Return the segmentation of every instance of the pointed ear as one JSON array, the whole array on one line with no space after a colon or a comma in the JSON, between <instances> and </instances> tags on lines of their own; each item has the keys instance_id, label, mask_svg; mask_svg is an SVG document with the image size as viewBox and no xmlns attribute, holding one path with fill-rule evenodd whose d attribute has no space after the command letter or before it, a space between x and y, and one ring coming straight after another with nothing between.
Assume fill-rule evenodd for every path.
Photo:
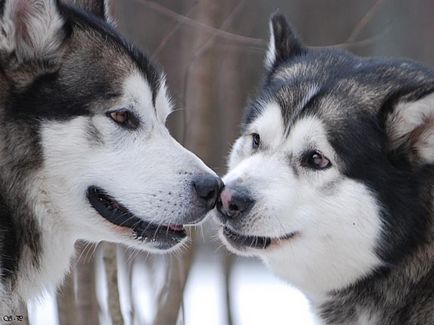
<instances>
[{"instance_id":1,"label":"pointed ear","mask_svg":"<svg viewBox=\"0 0 434 325\"><path fill-rule=\"evenodd\" d=\"M6 0L3 6L3 14L0 20L0 51L1 57L13 54L18 62L36 59L42 59L47 60L54 59L58 54L65 36L64 25L64 21L59 11L57 0Z\"/></svg>"},{"instance_id":2,"label":"pointed ear","mask_svg":"<svg viewBox=\"0 0 434 325\"><path fill-rule=\"evenodd\" d=\"M109 21L111 20L110 15L110 0L69 0L70 3L104 20L105 21Z\"/></svg>"},{"instance_id":3,"label":"pointed ear","mask_svg":"<svg viewBox=\"0 0 434 325\"><path fill-rule=\"evenodd\" d=\"M303 48L295 33L290 26L285 16L279 13L274 13L270 20L270 38L265 63L265 67L268 72L272 71L280 64L303 52Z\"/></svg>"},{"instance_id":4,"label":"pointed ear","mask_svg":"<svg viewBox=\"0 0 434 325\"><path fill-rule=\"evenodd\" d=\"M389 147L391 151L401 154L404 154L410 163L418 166L425 165L434 164L434 88L429 93L415 99L410 98L413 96L406 96L395 104L392 111L386 117L386 129L389 140Z\"/></svg>"}]
</instances>

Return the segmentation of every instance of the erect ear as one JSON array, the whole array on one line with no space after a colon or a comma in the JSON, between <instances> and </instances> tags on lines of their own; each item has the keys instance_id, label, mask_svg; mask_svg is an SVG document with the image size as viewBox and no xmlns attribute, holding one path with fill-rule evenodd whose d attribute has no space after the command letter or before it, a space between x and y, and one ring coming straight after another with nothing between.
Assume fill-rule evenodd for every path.
<instances>
[{"instance_id":1,"label":"erect ear","mask_svg":"<svg viewBox=\"0 0 434 325\"><path fill-rule=\"evenodd\" d=\"M270 20L270 37L269 44L266 56L265 65L266 70L270 72L275 69L275 67L282 63L303 52L303 48L295 33L290 26L285 16L279 13L274 13Z\"/></svg>"},{"instance_id":2,"label":"erect ear","mask_svg":"<svg viewBox=\"0 0 434 325\"><path fill-rule=\"evenodd\" d=\"M0 59L14 54L16 61L20 62L35 59L47 60L54 59L58 54L63 40L65 36L64 25L64 21L59 11L57 0L3 0L3 14L0 20Z\"/></svg>"},{"instance_id":3,"label":"erect ear","mask_svg":"<svg viewBox=\"0 0 434 325\"><path fill-rule=\"evenodd\" d=\"M412 96L406 96L402 99L397 101L392 110L386 117L386 129L389 140L389 146L390 150L406 155L410 163L420 166L430 164L434 164L434 88L432 91L416 99L412 99Z\"/></svg>"},{"instance_id":4,"label":"erect ear","mask_svg":"<svg viewBox=\"0 0 434 325\"><path fill-rule=\"evenodd\" d=\"M89 12L98 17L106 21L110 21L110 0L67 0L76 6L84 10Z\"/></svg>"}]
</instances>

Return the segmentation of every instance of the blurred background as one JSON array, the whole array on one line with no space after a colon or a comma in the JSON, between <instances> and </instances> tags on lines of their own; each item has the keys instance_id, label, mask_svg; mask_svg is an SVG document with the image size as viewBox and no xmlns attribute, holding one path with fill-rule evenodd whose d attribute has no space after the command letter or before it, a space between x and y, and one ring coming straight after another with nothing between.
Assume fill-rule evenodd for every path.
<instances>
[{"instance_id":1,"label":"blurred background","mask_svg":"<svg viewBox=\"0 0 434 325\"><path fill-rule=\"evenodd\" d=\"M141 48L165 70L177 111L169 117L168 125L173 135L221 175L225 173L226 156L239 131L239 125L246 100L254 95L262 77L264 56L267 44L269 16L277 9L286 14L304 42L310 46L327 46L343 48L362 56L373 55L411 58L432 66L434 61L434 0L428 0L159 0L112 0L112 13L122 33ZM216 225L210 220L192 233L193 243L181 253L171 256L153 256L106 243L95 245L77 243L77 257L73 263L73 271L55 297L47 294L46 299L30 304L28 309L31 324L149 324L166 325L177 324L196 325L315 324L307 301L299 291L273 277L258 260L233 257L223 248L216 237Z\"/></svg>"}]
</instances>

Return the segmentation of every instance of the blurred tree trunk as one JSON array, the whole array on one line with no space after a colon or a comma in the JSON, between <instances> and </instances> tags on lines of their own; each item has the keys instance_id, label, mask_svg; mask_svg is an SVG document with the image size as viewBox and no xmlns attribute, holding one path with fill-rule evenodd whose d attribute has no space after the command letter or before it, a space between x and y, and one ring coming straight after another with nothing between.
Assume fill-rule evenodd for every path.
<instances>
[{"instance_id":1,"label":"blurred tree trunk","mask_svg":"<svg viewBox=\"0 0 434 325\"><path fill-rule=\"evenodd\" d=\"M117 276L117 280L119 295L123 300L120 299L120 308L122 313L123 323L125 325L132 325L134 317L134 311L132 293L132 264L128 262L128 256L126 247L122 245L117 245L116 250L116 254Z\"/></svg>"},{"instance_id":2,"label":"blurred tree trunk","mask_svg":"<svg viewBox=\"0 0 434 325\"><path fill-rule=\"evenodd\" d=\"M167 276L166 280L168 284L167 288L162 290L158 298L158 308L156 316L154 320L154 325L162 325L177 324L179 315L181 310L184 289L193 260L194 252L193 244L187 251L179 256L169 256L169 260Z\"/></svg>"},{"instance_id":3,"label":"blurred tree trunk","mask_svg":"<svg viewBox=\"0 0 434 325\"><path fill-rule=\"evenodd\" d=\"M75 295L74 286L74 281L71 272L65 280L61 288L59 289L57 297L58 312L60 325L76 325Z\"/></svg>"},{"instance_id":4,"label":"blurred tree trunk","mask_svg":"<svg viewBox=\"0 0 434 325\"><path fill-rule=\"evenodd\" d=\"M96 299L95 270L95 260L94 256L88 257L89 253L95 252L96 244L88 244L78 243L78 256L82 256L77 261L76 267L74 271L75 273L76 287L76 311L74 324L87 325L87 324L92 325L98 324L98 303Z\"/></svg>"},{"instance_id":5,"label":"blurred tree trunk","mask_svg":"<svg viewBox=\"0 0 434 325\"><path fill-rule=\"evenodd\" d=\"M224 283L224 291L226 307L226 325L231 325L233 324L233 320L231 292L231 278L233 266L233 256L230 252L225 251L223 255L223 259Z\"/></svg>"},{"instance_id":6,"label":"blurred tree trunk","mask_svg":"<svg viewBox=\"0 0 434 325\"><path fill-rule=\"evenodd\" d=\"M109 243L104 243L104 261L106 270L108 291L108 307L110 312L113 325L122 325L123 321L120 303L120 298L119 293L118 282L117 259L116 261L117 251L117 244Z\"/></svg>"}]
</instances>

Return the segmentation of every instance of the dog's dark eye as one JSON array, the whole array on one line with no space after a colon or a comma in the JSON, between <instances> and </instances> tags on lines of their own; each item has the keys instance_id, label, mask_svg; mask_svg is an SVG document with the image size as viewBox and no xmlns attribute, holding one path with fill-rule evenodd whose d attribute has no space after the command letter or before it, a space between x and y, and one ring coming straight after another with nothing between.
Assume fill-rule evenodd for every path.
<instances>
[{"instance_id":1,"label":"dog's dark eye","mask_svg":"<svg viewBox=\"0 0 434 325\"><path fill-rule=\"evenodd\" d=\"M113 121L122 126L131 129L135 129L137 128L139 124L139 120L138 119L134 114L129 111L125 109L120 109L122 110L112 111L107 113L107 116L111 118Z\"/></svg>"},{"instance_id":2,"label":"dog's dark eye","mask_svg":"<svg viewBox=\"0 0 434 325\"><path fill-rule=\"evenodd\" d=\"M314 150L316 151L311 151L305 154L303 158L301 163L303 167L305 167L317 170L323 170L328 168L332 165L331 164L330 160L326 157L319 151Z\"/></svg>"},{"instance_id":3,"label":"dog's dark eye","mask_svg":"<svg viewBox=\"0 0 434 325\"><path fill-rule=\"evenodd\" d=\"M256 150L257 149L259 148L260 142L260 138L259 134L255 133L253 133L252 136L252 149Z\"/></svg>"}]
</instances>

